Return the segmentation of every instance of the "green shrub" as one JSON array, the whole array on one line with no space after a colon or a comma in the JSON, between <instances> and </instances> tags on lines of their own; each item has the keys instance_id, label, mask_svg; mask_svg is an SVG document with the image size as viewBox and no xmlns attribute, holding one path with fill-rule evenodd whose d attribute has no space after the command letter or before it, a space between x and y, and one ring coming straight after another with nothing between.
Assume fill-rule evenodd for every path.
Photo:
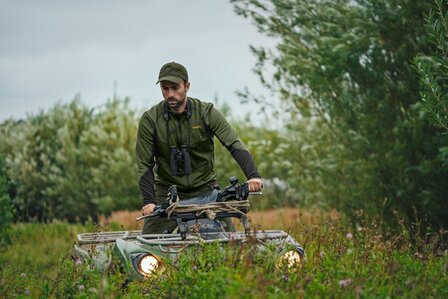
<instances>
[{"instance_id":1,"label":"green shrub","mask_svg":"<svg viewBox=\"0 0 448 299\"><path fill-rule=\"evenodd\" d=\"M10 227L15 213L15 209L12 203L9 193L8 182L8 178L6 175L4 165L4 158L0 153L0 247L6 246L10 241Z\"/></svg>"},{"instance_id":2,"label":"green shrub","mask_svg":"<svg viewBox=\"0 0 448 299\"><path fill-rule=\"evenodd\" d=\"M141 202L136 180L136 166L134 150L137 125L135 111L129 109L127 100L121 101L116 99L108 102L105 106L95 109L86 107L77 98L68 104L56 105L47 112L43 111L20 122L7 121L0 128L0 151L5 155L7 175L14 183L17 189L13 199L18 211L17 218L22 221L48 221L54 219L66 219L70 221L95 219L99 213L108 214L115 209L139 209Z\"/></svg>"}]
</instances>

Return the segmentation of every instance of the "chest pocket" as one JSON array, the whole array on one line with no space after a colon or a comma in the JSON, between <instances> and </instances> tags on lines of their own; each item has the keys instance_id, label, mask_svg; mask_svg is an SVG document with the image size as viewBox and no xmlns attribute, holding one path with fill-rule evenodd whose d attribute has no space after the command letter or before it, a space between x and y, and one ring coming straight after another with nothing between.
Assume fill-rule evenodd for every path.
<instances>
[{"instance_id":1,"label":"chest pocket","mask_svg":"<svg viewBox=\"0 0 448 299\"><path fill-rule=\"evenodd\" d=\"M208 132L205 126L202 122L200 124L191 122L191 133L190 156L192 163L193 161L194 168L198 169L202 169L205 167L210 167L213 163L213 154L214 150L213 139L211 132Z\"/></svg>"},{"instance_id":2,"label":"chest pocket","mask_svg":"<svg viewBox=\"0 0 448 299\"><path fill-rule=\"evenodd\" d=\"M209 134L207 134L206 129L205 129L203 124L191 123L190 134L191 134L190 145L192 147L205 141L209 140Z\"/></svg>"}]
</instances>

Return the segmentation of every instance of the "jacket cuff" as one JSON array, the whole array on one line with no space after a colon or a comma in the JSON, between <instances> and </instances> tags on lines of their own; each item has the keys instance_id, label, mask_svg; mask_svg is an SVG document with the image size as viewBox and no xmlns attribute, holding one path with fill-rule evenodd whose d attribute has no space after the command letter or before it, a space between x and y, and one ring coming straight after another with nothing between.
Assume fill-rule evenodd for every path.
<instances>
[{"instance_id":1,"label":"jacket cuff","mask_svg":"<svg viewBox=\"0 0 448 299\"><path fill-rule=\"evenodd\" d=\"M143 199L143 206L145 206L149 204L156 204L155 200L151 199Z\"/></svg>"}]
</instances>

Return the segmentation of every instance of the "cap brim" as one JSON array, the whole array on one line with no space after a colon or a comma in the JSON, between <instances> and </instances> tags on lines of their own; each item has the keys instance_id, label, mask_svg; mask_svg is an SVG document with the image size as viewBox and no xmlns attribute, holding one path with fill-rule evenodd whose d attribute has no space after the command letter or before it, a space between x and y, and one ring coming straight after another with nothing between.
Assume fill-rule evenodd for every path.
<instances>
[{"instance_id":1,"label":"cap brim","mask_svg":"<svg viewBox=\"0 0 448 299\"><path fill-rule=\"evenodd\" d=\"M159 80L155 83L157 84L162 81L168 81L173 82L179 84L183 81L183 79L178 77L172 76L167 76L159 78Z\"/></svg>"}]
</instances>

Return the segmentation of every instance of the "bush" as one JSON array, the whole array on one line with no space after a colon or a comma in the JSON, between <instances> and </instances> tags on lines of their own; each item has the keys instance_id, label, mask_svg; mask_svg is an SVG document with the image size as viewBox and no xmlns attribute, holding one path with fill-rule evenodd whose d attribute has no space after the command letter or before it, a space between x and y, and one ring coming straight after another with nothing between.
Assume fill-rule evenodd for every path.
<instances>
[{"instance_id":1,"label":"bush","mask_svg":"<svg viewBox=\"0 0 448 299\"><path fill-rule=\"evenodd\" d=\"M4 168L4 157L0 155L0 248L10 243L10 236L9 232L10 228L14 215L15 209L11 201L8 188L8 179L5 173Z\"/></svg>"},{"instance_id":2,"label":"bush","mask_svg":"<svg viewBox=\"0 0 448 299\"><path fill-rule=\"evenodd\" d=\"M134 111L128 108L128 100L120 101L116 99L108 102L105 106L95 110L84 105L77 98L68 104L54 106L47 112L42 111L35 116L29 116L23 121L16 122L10 121L4 123L0 128L0 152L5 155L7 174L17 187L14 203L19 211L17 218L21 221L48 221L54 219L66 219L70 221L95 219L99 213L107 214L116 209L136 209L142 206L136 180L137 176L134 150L137 122Z\"/></svg>"}]
</instances>

